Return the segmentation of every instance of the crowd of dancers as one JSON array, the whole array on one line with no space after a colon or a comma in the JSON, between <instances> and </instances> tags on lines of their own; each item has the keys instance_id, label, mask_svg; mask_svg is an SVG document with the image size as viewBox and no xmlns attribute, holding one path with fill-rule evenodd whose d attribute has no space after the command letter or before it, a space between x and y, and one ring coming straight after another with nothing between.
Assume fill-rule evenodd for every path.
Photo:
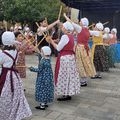
<instances>
[{"instance_id":1,"label":"crowd of dancers","mask_svg":"<svg viewBox=\"0 0 120 120\"><path fill-rule=\"evenodd\" d=\"M1 40L2 42L0 54L0 63L1 67L0 82L0 120L22 120L23 118L30 117L32 113L29 106L24 94L24 91L21 78L26 78L26 71L25 54L33 54L35 53L38 57L39 62L38 66L32 66L28 68L31 72L36 72L37 76L35 88L35 99L39 104L34 108L38 109L43 110L47 109L48 105L53 102L56 96L58 101L67 101L72 100L72 96L80 94L80 90L81 86L87 86L87 81L90 79L98 79L96 78L102 79L101 72L108 71L110 67L115 67L115 56L116 52L115 46L117 43L117 29L113 28L110 33L110 29L108 27L104 28L104 25L100 22L95 24L94 28L91 31L89 28L89 20L86 18L81 18L80 22L76 23L72 21L64 14L66 22L62 23L58 20L48 25L47 20L45 19L41 20L39 24L37 24L38 28L37 33L33 33L28 26L25 26L23 30L21 26L16 25L10 28L10 31L6 31L1 34ZM50 56L53 52L57 57L56 61L55 72L53 73ZM89 46L89 40L92 39L93 44L91 49ZM48 31L52 29L52 33Z\"/></svg>"}]
</instances>

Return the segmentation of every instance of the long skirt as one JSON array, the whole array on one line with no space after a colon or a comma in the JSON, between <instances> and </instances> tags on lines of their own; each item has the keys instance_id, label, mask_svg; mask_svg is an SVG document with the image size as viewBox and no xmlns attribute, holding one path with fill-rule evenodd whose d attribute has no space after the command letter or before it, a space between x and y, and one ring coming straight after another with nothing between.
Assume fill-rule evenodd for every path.
<instances>
[{"instance_id":1,"label":"long skirt","mask_svg":"<svg viewBox=\"0 0 120 120\"><path fill-rule=\"evenodd\" d=\"M77 67L81 78L82 77L92 77L96 75L96 73L94 65L92 61L90 49L88 55L84 47L84 45L77 45L76 50L76 59Z\"/></svg>"},{"instance_id":2,"label":"long skirt","mask_svg":"<svg viewBox=\"0 0 120 120\"><path fill-rule=\"evenodd\" d=\"M75 95L80 93L80 81L79 74L77 70L75 59L75 56L73 55L64 55L66 56L61 56L60 61L60 68L59 70L57 83L55 89L56 96L57 95Z\"/></svg>"},{"instance_id":3,"label":"long skirt","mask_svg":"<svg viewBox=\"0 0 120 120\"><path fill-rule=\"evenodd\" d=\"M22 81L19 77L19 80L13 72L13 84L14 90L15 91L11 92L11 85L10 76L10 72L8 72L6 78L5 84L4 84L0 98L0 120L21 120L32 115L30 108L24 94L23 88Z\"/></svg>"},{"instance_id":4,"label":"long skirt","mask_svg":"<svg viewBox=\"0 0 120 120\"><path fill-rule=\"evenodd\" d=\"M18 60L17 61L17 65L15 66L18 66L17 69L21 78L26 78L26 74L25 61L25 53L19 53Z\"/></svg>"},{"instance_id":5,"label":"long skirt","mask_svg":"<svg viewBox=\"0 0 120 120\"><path fill-rule=\"evenodd\" d=\"M94 62L95 68L97 72L102 72L110 70L109 69L108 61L108 57L105 50L105 46L101 45L96 45L95 48L94 56L93 60Z\"/></svg>"},{"instance_id":6,"label":"long skirt","mask_svg":"<svg viewBox=\"0 0 120 120\"><path fill-rule=\"evenodd\" d=\"M106 56L107 54L108 59L108 63L109 67L114 67L114 62L115 64L114 58L113 60L115 49L113 48L110 47L112 46L105 46Z\"/></svg>"}]
</instances>

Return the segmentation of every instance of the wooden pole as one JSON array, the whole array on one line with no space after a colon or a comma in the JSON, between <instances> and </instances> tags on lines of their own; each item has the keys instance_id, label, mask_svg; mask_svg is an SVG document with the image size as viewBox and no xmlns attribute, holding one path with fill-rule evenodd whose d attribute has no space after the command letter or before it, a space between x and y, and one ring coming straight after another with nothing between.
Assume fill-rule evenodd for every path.
<instances>
[{"instance_id":1,"label":"wooden pole","mask_svg":"<svg viewBox=\"0 0 120 120\"><path fill-rule=\"evenodd\" d=\"M109 21L108 21L104 23L102 24L105 25L109 23Z\"/></svg>"},{"instance_id":2,"label":"wooden pole","mask_svg":"<svg viewBox=\"0 0 120 120\"><path fill-rule=\"evenodd\" d=\"M104 23L102 24L105 25L109 23L109 21L108 21ZM93 24L88 27L89 28L95 25L96 24Z\"/></svg>"},{"instance_id":3,"label":"wooden pole","mask_svg":"<svg viewBox=\"0 0 120 120\"><path fill-rule=\"evenodd\" d=\"M38 47L46 37L47 36L44 36L35 47L35 48L39 48Z\"/></svg>"},{"instance_id":4,"label":"wooden pole","mask_svg":"<svg viewBox=\"0 0 120 120\"><path fill-rule=\"evenodd\" d=\"M30 41L28 39L21 31L20 32L23 36L30 44L31 45L32 45L34 44ZM38 49L35 45L34 48L38 50ZM22 52L28 47L24 47L26 48L21 51Z\"/></svg>"},{"instance_id":5,"label":"wooden pole","mask_svg":"<svg viewBox=\"0 0 120 120\"><path fill-rule=\"evenodd\" d=\"M45 16L45 20L47 24L47 30L48 28L48 21L46 17ZM49 32L50 31L47 31L48 37L50 35Z\"/></svg>"},{"instance_id":6,"label":"wooden pole","mask_svg":"<svg viewBox=\"0 0 120 120\"><path fill-rule=\"evenodd\" d=\"M38 23L36 22L35 22L38 28L40 27ZM42 30L41 33L45 36L46 36L44 32Z\"/></svg>"},{"instance_id":7,"label":"wooden pole","mask_svg":"<svg viewBox=\"0 0 120 120\"><path fill-rule=\"evenodd\" d=\"M60 7L58 18L59 21L61 16L62 10L62 4Z\"/></svg>"}]
</instances>

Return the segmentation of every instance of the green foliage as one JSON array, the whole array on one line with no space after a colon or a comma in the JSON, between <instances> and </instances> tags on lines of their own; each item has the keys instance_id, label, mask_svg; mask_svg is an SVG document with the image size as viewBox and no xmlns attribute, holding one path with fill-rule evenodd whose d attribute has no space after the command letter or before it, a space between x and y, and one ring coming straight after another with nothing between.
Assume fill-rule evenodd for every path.
<instances>
[{"instance_id":1,"label":"green foliage","mask_svg":"<svg viewBox=\"0 0 120 120\"><path fill-rule=\"evenodd\" d=\"M47 17L49 22L51 22L57 19L58 16L61 3L60 0L0 0L2 1L2 5L1 3L0 7L2 7L2 13L3 11L2 18L3 18L8 21L11 21L26 22L24 21L29 22L33 22L38 21L42 18L43 18Z\"/></svg>"}]
</instances>

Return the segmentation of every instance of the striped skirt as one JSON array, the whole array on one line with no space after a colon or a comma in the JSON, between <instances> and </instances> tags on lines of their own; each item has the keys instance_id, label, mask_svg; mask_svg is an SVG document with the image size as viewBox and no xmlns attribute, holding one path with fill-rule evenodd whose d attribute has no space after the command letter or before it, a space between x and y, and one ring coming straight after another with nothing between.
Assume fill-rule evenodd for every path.
<instances>
[{"instance_id":1,"label":"striped skirt","mask_svg":"<svg viewBox=\"0 0 120 120\"><path fill-rule=\"evenodd\" d=\"M85 47L84 49L84 45L77 45L76 50L76 59L77 67L81 78L82 77L92 77L96 75L96 73L94 65L92 61L90 49L89 52L89 56L87 53Z\"/></svg>"}]
</instances>

